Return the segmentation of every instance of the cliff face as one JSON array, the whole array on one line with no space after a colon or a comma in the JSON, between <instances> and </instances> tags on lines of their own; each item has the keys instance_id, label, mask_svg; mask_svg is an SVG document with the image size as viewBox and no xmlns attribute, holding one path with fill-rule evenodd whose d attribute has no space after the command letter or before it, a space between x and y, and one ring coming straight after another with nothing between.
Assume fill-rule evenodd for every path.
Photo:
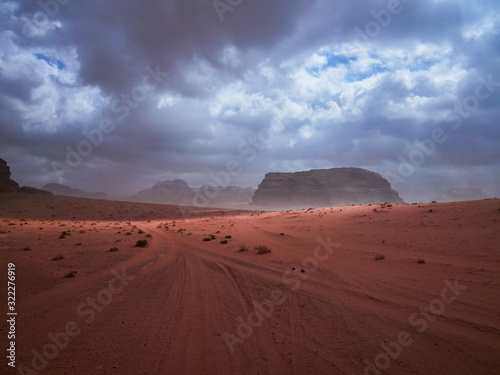
<instances>
[{"instance_id":1,"label":"cliff face","mask_svg":"<svg viewBox=\"0 0 500 375\"><path fill-rule=\"evenodd\" d=\"M404 203L396 191L392 189L389 182L377 173L368 170L357 168L333 168L291 173L268 173L254 194L252 204L257 206L273 208L298 208L340 206L355 204L364 204L384 202L395 203Z\"/></svg>"},{"instance_id":2,"label":"cliff face","mask_svg":"<svg viewBox=\"0 0 500 375\"><path fill-rule=\"evenodd\" d=\"M436 200L439 202L451 202L458 201L479 200L489 198L489 196L477 188L453 188L440 195Z\"/></svg>"},{"instance_id":3,"label":"cliff face","mask_svg":"<svg viewBox=\"0 0 500 375\"><path fill-rule=\"evenodd\" d=\"M53 183L49 183L42 187L42 189L49 191L56 195L60 195L67 196L87 198L98 199L103 199L107 198L107 194L100 192L88 192L77 189L72 188L61 184Z\"/></svg>"},{"instance_id":4,"label":"cliff face","mask_svg":"<svg viewBox=\"0 0 500 375\"><path fill-rule=\"evenodd\" d=\"M11 178L11 174L9 166L8 166L6 161L2 159L0 159L0 192L15 192L19 189L19 185L13 180Z\"/></svg>"},{"instance_id":5,"label":"cliff face","mask_svg":"<svg viewBox=\"0 0 500 375\"><path fill-rule=\"evenodd\" d=\"M16 192L21 193L33 194L52 195L52 193L48 191L42 190L27 186L20 187L17 182L11 179L11 174L10 169L5 160L0 159L0 193Z\"/></svg>"}]
</instances>

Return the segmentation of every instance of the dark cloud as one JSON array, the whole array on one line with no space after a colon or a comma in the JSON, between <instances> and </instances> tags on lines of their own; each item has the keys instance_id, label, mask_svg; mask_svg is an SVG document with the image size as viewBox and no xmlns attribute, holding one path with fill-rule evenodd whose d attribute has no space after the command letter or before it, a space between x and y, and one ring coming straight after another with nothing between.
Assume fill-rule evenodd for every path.
<instances>
[{"instance_id":1,"label":"dark cloud","mask_svg":"<svg viewBox=\"0 0 500 375\"><path fill-rule=\"evenodd\" d=\"M213 175L226 169L228 161L238 163L242 170L229 183L256 187L266 172L347 166L366 167L387 176L400 176L395 186L407 200L431 199L452 186L478 186L493 195L500 195L500 129L498 125L500 94L500 20L497 1L374 1L244 1L224 12L222 22L211 1L186 0L153 2L125 1L109 2L93 1L64 3L50 2L8 1L0 5L0 44L5 52L0 58L0 157L7 159L20 183L38 186L55 180L79 188L128 195L163 179L183 178L193 186L213 182ZM425 156L408 177L397 174L403 162L416 157L420 151ZM417 150L441 128L446 141L435 143L431 153ZM63 174L54 166L65 167Z\"/></svg>"}]
</instances>

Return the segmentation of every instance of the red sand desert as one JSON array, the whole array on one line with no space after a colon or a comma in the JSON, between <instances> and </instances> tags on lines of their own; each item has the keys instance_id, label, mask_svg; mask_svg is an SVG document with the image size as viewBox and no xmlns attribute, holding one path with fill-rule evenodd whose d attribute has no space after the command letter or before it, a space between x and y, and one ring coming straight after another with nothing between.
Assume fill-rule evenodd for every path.
<instances>
[{"instance_id":1,"label":"red sand desert","mask_svg":"<svg viewBox=\"0 0 500 375\"><path fill-rule=\"evenodd\" d=\"M489 200L439 204L354 206L281 212L207 209L34 195L1 194L0 203L1 292L7 297L7 264L15 264L15 368L9 367L5 355L1 373L8 374L437 374L500 374L500 200ZM4 353L9 351L8 326L4 321L1 332ZM258 255L257 245L267 246L272 252ZM138 240L147 240L147 247L135 247ZM6 321L7 305L4 301L1 311Z\"/></svg>"}]
</instances>

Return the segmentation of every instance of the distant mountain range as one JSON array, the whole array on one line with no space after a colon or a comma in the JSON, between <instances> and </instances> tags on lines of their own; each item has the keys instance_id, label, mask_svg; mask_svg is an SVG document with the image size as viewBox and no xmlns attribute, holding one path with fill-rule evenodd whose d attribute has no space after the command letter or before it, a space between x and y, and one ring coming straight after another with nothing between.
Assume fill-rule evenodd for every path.
<instances>
[{"instance_id":1,"label":"distant mountain range","mask_svg":"<svg viewBox=\"0 0 500 375\"><path fill-rule=\"evenodd\" d=\"M435 199L439 202L454 202L459 201L480 200L489 198L491 197L477 188L453 188L448 190Z\"/></svg>"},{"instance_id":2,"label":"distant mountain range","mask_svg":"<svg viewBox=\"0 0 500 375\"><path fill-rule=\"evenodd\" d=\"M56 183L50 183L43 186L42 189L50 192L56 195L76 197L84 198L99 199L106 199L107 195L102 192L90 192L84 191L77 189L72 188L68 186Z\"/></svg>"},{"instance_id":3,"label":"distant mountain range","mask_svg":"<svg viewBox=\"0 0 500 375\"><path fill-rule=\"evenodd\" d=\"M237 186L229 186L223 187L208 185L204 185L199 188L190 187L184 180L178 179L171 181L160 181L150 188L144 189L129 198L130 200L149 203L176 204L196 206L225 206L245 203L249 203L252 199L255 189L251 188L244 188Z\"/></svg>"}]
</instances>

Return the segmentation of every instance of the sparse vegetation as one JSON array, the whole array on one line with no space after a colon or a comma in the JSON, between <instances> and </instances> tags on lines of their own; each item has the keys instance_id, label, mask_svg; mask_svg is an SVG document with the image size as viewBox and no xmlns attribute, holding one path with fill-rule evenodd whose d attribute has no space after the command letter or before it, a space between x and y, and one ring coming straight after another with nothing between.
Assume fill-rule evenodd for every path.
<instances>
[{"instance_id":1,"label":"sparse vegetation","mask_svg":"<svg viewBox=\"0 0 500 375\"><path fill-rule=\"evenodd\" d=\"M425 262L426 261L422 258L419 258L417 261L418 264L424 264Z\"/></svg>"},{"instance_id":2,"label":"sparse vegetation","mask_svg":"<svg viewBox=\"0 0 500 375\"><path fill-rule=\"evenodd\" d=\"M271 252L271 249L268 247L264 245L257 245L255 249L257 250L257 254L262 255L262 254L266 254Z\"/></svg>"},{"instance_id":3,"label":"sparse vegetation","mask_svg":"<svg viewBox=\"0 0 500 375\"><path fill-rule=\"evenodd\" d=\"M115 252L119 251L119 248L115 247L113 247L109 249L108 252Z\"/></svg>"},{"instance_id":4,"label":"sparse vegetation","mask_svg":"<svg viewBox=\"0 0 500 375\"><path fill-rule=\"evenodd\" d=\"M248 251L249 249L248 247L244 245L240 245L239 248L238 252L239 251L240 252Z\"/></svg>"},{"instance_id":5,"label":"sparse vegetation","mask_svg":"<svg viewBox=\"0 0 500 375\"><path fill-rule=\"evenodd\" d=\"M68 234L69 236L69 233L65 231L63 231L59 237L59 239L64 239Z\"/></svg>"},{"instance_id":6,"label":"sparse vegetation","mask_svg":"<svg viewBox=\"0 0 500 375\"><path fill-rule=\"evenodd\" d=\"M225 237L226 239L230 239L233 237L230 235L226 235Z\"/></svg>"},{"instance_id":7,"label":"sparse vegetation","mask_svg":"<svg viewBox=\"0 0 500 375\"><path fill-rule=\"evenodd\" d=\"M211 238L209 237L205 237L201 240L204 241L211 241Z\"/></svg>"},{"instance_id":8,"label":"sparse vegetation","mask_svg":"<svg viewBox=\"0 0 500 375\"><path fill-rule=\"evenodd\" d=\"M58 255L54 257L50 260L54 261L63 260L64 258L64 256L60 255Z\"/></svg>"},{"instance_id":9,"label":"sparse vegetation","mask_svg":"<svg viewBox=\"0 0 500 375\"><path fill-rule=\"evenodd\" d=\"M385 255L381 254L377 254L376 256L375 254L374 260L383 260L385 259Z\"/></svg>"},{"instance_id":10,"label":"sparse vegetation","mask_svg":"<svg viewBox=\"0 0 500 375\"><path fill-rule=\"evenodd\" d=\"M70 271L63 277L66 278L72 278L76 277L77 273L77 271Z\"/></svg>"},{"instance_id":11,"label":"sparse vegetation","mask_svg":"<svg viewBox=\"0 0 500 375\"><path fill-rule=\"evenodd\" d=\"M220 243L222 244L226 244L229 242L226 240L221 240Z\"/></svg>"},{"instance_id":12,"label":"sparse vegetation","mask_svg":"<svg viewBox=\"0 0 500 375\"><path fill-rule=\"evenodd\" d=\"M143 230L139 229L138 232L138 234L142 234L145 232Z\"/></svg>"},{"instance_id":13,"label":"sparse vegetation","mask_svg":"<svg viewBox=\"0 0 500 375\"><path fill-rule=\"evenodd\" d=\"M26 246L28 247L25 247L21 250L26 251L31 251L32 250L30 246Z\"/></svg>"},{"instance_id":14,"label":"sparse vegetation","mask_svg":"<svg viewBox=\"0 0 500 375\"><path fill-rule=\"evenodd\" d=\"M212 234L209 235L212 240L216 239L216 236Z\"/></svg>"},{"instance_id":15,"label":"sparse vegetation","mask_svg":"<svg viewBox=\"0 0 500 375\"><path fill-rule=\"evenodd\" d=\"M146 240L137 240L136 245L135 243L135 247L139 247L143 248L148 246L148 241Z\"/></svg>"}]
</instances>

